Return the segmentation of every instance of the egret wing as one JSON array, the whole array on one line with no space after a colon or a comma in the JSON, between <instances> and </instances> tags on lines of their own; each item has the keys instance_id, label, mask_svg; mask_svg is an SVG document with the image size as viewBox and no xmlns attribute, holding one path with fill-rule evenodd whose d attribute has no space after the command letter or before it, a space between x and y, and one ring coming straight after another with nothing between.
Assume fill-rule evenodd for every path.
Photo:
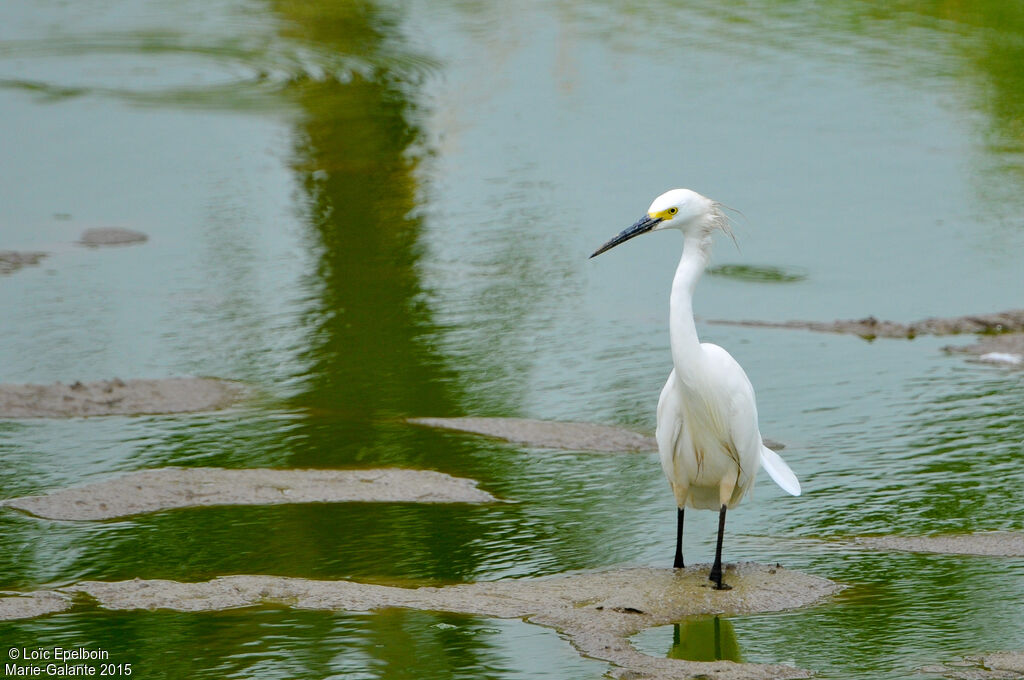
<instances>
[{"instance_id":1,"label":"egret wing","mask_svg":"<svg viewBox=\"0 0 1024 680\"><path fill-rule=\"evenodd\" d=\"M721 415L717 425L719 438L733 446L739 458L735 461L741 468L741 487L753 482L753 476L756 472L761 438L758 427L756 402L753 388L745 372L737 361L724 349L711 343L702 343L708 374L712 377L706 384L707 397L714 400L716 406L709 411Z\"/></svg>"},{"instance_id":2,"label":"egret wing","mask_svg":"<svg viewBox=\"0 0 1024 680\"><path fill-rule=\"evenodd\" d=\"M676 377L674 369L670 374L660 396L657 411L657 426L656 437L659 448L659 453L663 469L667 477L671 480L675 479L674 460L680 446L679 439L683 429L683 414L676 386Z\"/></svg>"}]
</instances>

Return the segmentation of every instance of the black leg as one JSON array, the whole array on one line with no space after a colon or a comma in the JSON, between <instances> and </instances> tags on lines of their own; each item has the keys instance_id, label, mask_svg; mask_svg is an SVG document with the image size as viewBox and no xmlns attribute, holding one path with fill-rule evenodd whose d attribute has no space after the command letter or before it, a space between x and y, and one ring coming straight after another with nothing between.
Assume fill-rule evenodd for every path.
<instances>
[{"instance_id":1,"label":"black leg","mask_svg":"<svg viewBox=\"0 0 1024 680\"><path fill-rule=\"evenodd\" d=\"M722 504L720 511L718 535L715 560L708 579L716 583L716 589L721 590L726 590L731 588L730 586L723 584L722 563L721 559L727 506Z\"/></svg>"},{"instance_id":2,"label":"black leg","mask_svg":"<svg viewBox=\"0 0 1024 680\"><path fill-rule=\"evenodd\" d=\"M683 559L682 545L683 537L684 513L684 508L678 508L677 513L677 536L674 563L674 568L681 568L685 567Z\"/></svg>"}]
</instances>

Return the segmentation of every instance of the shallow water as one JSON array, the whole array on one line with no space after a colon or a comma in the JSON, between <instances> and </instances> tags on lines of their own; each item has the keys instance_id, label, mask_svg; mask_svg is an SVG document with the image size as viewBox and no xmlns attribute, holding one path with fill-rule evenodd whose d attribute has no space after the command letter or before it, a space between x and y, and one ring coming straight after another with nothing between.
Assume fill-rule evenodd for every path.
<instances>
[{"instance_id":1,"label":"shallow water","mask_svg":"<svg viewBox=\"0 0 1024 680\"><path fill-rule=\"evenodd\" d=\"M38 382L200 375L246 381L259 396L240 409L217 414L0 422L0 489L7 498L158 466L291 467L410 465L478 479L484 489L519 503L495 506L322 505L182 510L101 523L51 522L0 511L0 589L33 589L85 579L167 578L193 580L239 572L397 583L445 583L669 562L674 534L672 501L653 453L616 456L542 450L405 425L404 417L482 415L612 423L651 432L658 393L668 371L666 294L681 243L673 234L653 234L589 262L586 257L670 186L689 186L734 207L737 242L719 238L714 264L800 277L707 276L698 289L695 311L706 318L827 319L874 316L904 321L1020 307L1024 242L1024 13L996 1L946 7L752 2L731 10L714 3L557 3L178 1L111 0L99 4L9 3L0 7L0 249L49 252L47 259L0 278L0 381ZM702 337L727 347L758 389L762 433L781 441L806 493L790 499L762 478L752 500L730 514L725 558L775 561L852 585L837 601L810 610L726 619L744 661L788 661L831 678L905 677L916 667L973 652L1024 647L1024 567L1021 560L879 553L849 546L851 535L1024 530L1021 506L1024 384L1019 373L972 364L941 352L949 337L877 342L798 331L701 325ZM106 613L87 607L72 613L0 625L0 640L13 646L88 645L141 668L139 677L597 677L607 666L581 658L553 632L525 624L413 612L326 615L267 610L212 614ZM108 225L144 231L145 244L100 250L74 245L84 229ZM687 559L710 560L715 517L689 513ZM671 654L674 630L658 628L636 637L649 654Z\"/></svg>"}]
</instances>

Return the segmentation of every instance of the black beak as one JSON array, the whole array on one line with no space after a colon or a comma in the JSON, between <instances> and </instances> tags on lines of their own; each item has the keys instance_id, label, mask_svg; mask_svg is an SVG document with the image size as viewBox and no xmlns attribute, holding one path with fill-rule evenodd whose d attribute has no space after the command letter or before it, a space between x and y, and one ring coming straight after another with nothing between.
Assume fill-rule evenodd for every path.
<instances>
[{"instance_id":1,"label":"black beak","mask_svg":"<svg viewBox=\"0 0 1024 680\"><path fill-rule=\"evenodd\" d=\"M644 215L631 226L618 234L603 245L590 256L590 259L624 242L649 231L662 221L662 218L654 218L648 215Z\"/></svg>"}]
</instances>

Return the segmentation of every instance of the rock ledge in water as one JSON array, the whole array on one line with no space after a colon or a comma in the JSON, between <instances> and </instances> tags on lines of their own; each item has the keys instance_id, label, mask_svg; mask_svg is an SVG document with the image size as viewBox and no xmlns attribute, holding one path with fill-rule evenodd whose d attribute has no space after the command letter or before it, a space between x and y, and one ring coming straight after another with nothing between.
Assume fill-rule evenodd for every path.
<instances>
[{"instance_id":1,"label":"rock ledge in water","mask_svg":"<svg viewBox=\"0 0 1024 680\"><path fill-rule=\"evenodd\" d=\"M43 496L29 496L0 501L0 506L12 507L42 518L62 520L104 520L171 509L225 505L267 505L321 502L351 502L484 503L497 501L492 495L477 488L476 481L427 470L392 469L322 470L190 468L170 468L135 472L113 479L71 488L57 490Z\"/></svg>"},{"instance_id":2,"label":"rock ledge in water","mask_svg":"<svg viewBox=\"0 0 1024 680\"><path fill-rule=\"evenodd\" d=\"M943 348L946 352L969 354L975 357L975 361L1000 365L1013 368L1024 368L1024 333L1009 333L1000 335L984 335L979 337L975 343L963 346L947 346Z\"/></svg>"},{"instance_id":3,"label":"rock ledge in water","mask_svg":"<svg viewBox=\"0 0 1024 680\"><path fill-rule=\"evenodd\" d=\"M23 593L11 591L0 591L0 621L32 618L66 610L71 606L71 597L52 591L44 591L33 593Z\"/></svg>"},{"instance_id":4,"label":"rock ledge in water","mask_svg":"<svg viewBox=\"0 0 1024 680\"><path fill-rule=\"evenodd\" d=\"M996 313L947 318L932 317L908 324L877 319L871 316L858 320L839 320L830 322L796 321L775 322L748 320L739 321L725 320L708 320L708 323L756 327L801 329L821 332L854 334L869 339L879 337L902 338L913 338L919 335L946 335L980 333L992 334L1024 332L1024 309Z\"/></svg>"},{"instance_id":5,"label":"rock ledge in water","mask_svg":"<svg viewBox=\"0 0 1024 680\"><path fill-rule=\"evenodd\" d=\"M144 233L137 231L121 228L92 228L85 231L80 238L79 244L86 246L93 247L120 245L126 245L145 242L149 237Z\"/></svg>"},{"instance_id":6,"label":"rock ledge in water","mask_svg":"<svg viewBox=\"0 0 1024 680\"><path fill-rule=\"evenodd\" d=\"M25 266L37 265L47 254L43 252L24 252L0 250L0 274L7 274L12 273Z\"/></svg>"},{"instance_id":7,"label":"rock ledge in water","mask_svg":"<svg viewBox=\"0 0 1024 680\"><path fill-rule=\"evenodd\" d=\"M56 383L47 385L25 384L0 384L0 418L73 417L94 416L159 414L210 411L227 407L241 398L245 392L240 383L211 378L179 378L122 380L116 379L90 382Z\"/></svg>"},{"instance_id":8,"label":"rock ledge in water","mask_svg":"<svg viewBox=\"0 0 1024 680\"><path fill-rule=\"evenodd\" d=\"M989 654L969 656L958 662L922 667L919 672L935 675L941 675L952 680L1016 680L1024 678L1024 652L998 652Z\"/></svg>"},{"instance_id":9,"label":"rock ledge in water","mask_svg":"<svg viewBox=\"0 0 1024 680\"><path fill-rule=\"evenodd\" d=\"M498 438L515 443L544 448L606 452L648 452L657 450L656 439L629 430L605 425L582 423L544 421L518 418L463 417L451 418L436 418L423 417L407 419L412 424L479 434Z\"/></svg>"},{"instance_id":10,"label":"rock ledge in water","mask_svg":"<svg viewBox=\"0 0 1024 680\"><path fill-rule=\"evenodd\" d=\"M443 418L420 417L406 419L412 424L484 435L527 446L554 449L613 453L620 452L656 452L658 448L655 438L626 429L612 426L587 423L547 421L517 418L483 417L465 417ZM775 450L782 450L786 445L765 438L765 445Z\"/></svg>"},{"instance_id":11,"label":"rock ledge in water","mask_svg":"<svg viewBox=\"0 0 1024 680\"><path fill-rule=\"evenodd\" d=\"M918 552L988 556L1024 557L1024 533L1006 532L991 532L965 535L943 535L910 537L894 536L860 537L856 543L874 548L912 552Z\"/></svg>"},{"instance_id":12,"label":"rock ledge in water","mask_svg":"<svg viewBox=\"0 0 1024 680\"><path fill-rule=\"evenodd\" d=\"M518 579L440 587L403 588L344 581L321 581L282 577L247 575L227 576L200 583L185 583L163 580L136 580L116 582L86 582L31 596L68 609L74 596L85 594L102 607L113 610L142 610L165 609L195 612L267 605L313 610L366 612L391 607L460 613L499 618L519 618L561 631L582 655L613 663L613 676L662 680L712 676L723 680L809 678L809 672L782 664L742 664L728 661L696 662L654 657L638 652L627 638L646 628L676 622L688 616L779 611L813 604L839 591L842 587L828 580L773 566L745 563L727 566L725 579L734 589L727 591L713 591L707 579L708 565L695 565L682 570L641 568L579 574L537 579ZM9 603L0 598L0 617L17 618L20 602ZM26 605L23 617L35 616Z\"/></svg>"}]
</instances>

